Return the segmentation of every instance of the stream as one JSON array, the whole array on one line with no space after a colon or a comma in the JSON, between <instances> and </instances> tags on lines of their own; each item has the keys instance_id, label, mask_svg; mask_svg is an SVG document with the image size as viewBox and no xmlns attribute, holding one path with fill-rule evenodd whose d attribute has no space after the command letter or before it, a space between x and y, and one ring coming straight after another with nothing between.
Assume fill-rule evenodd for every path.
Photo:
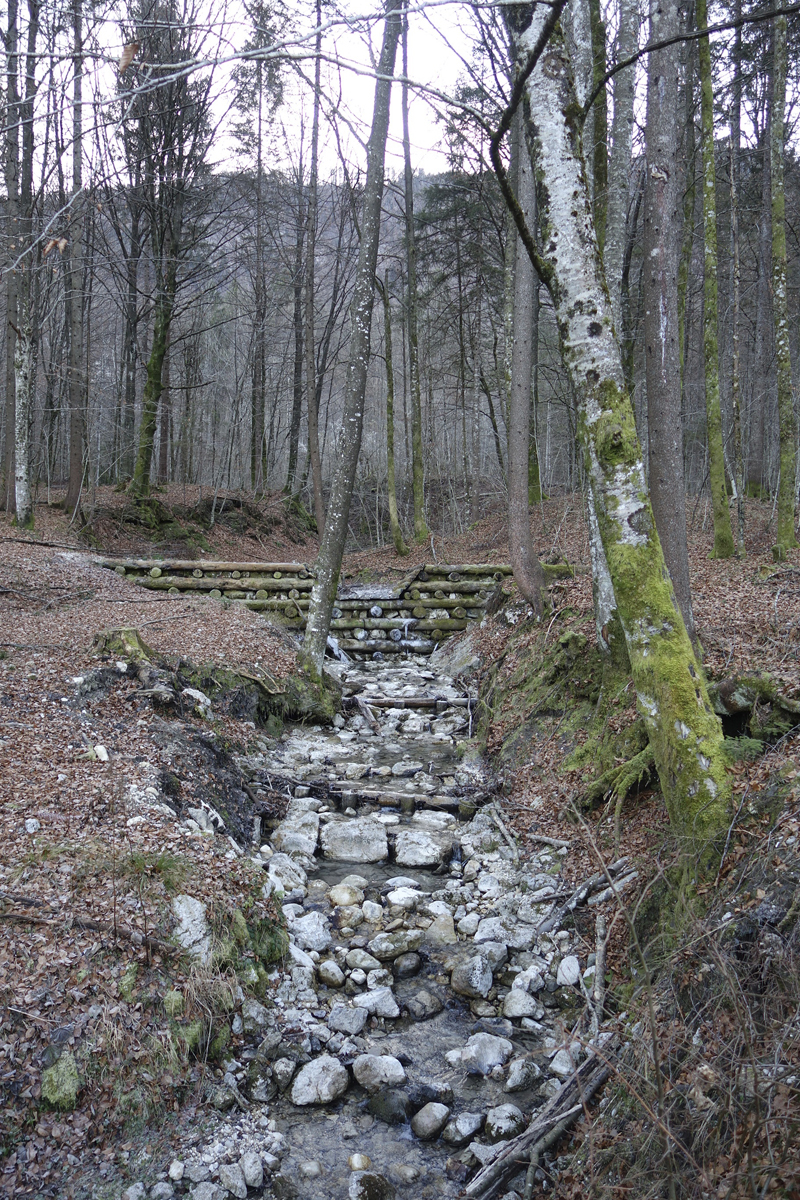
<instances>
[{"instance_id":1,"label":"stream","mask_svg":"<svg viewBox=\"0 0 800 1200\"><path fill-rule=\"evenodd\" d=\"M434 670L434 660L334 663L348 701L335 729L294 726L259 765L266 786L272 773L296 781L288 812L276 829L264 830L256 856L281 899L293 945L264 1005L245 1000L235 1031L247 1034L247 1048L224 1064L225 1076L214 1103L225 1111L186 1155L184 1182L197 1200L260 1194L253 1154L261 1159L265 1195L321 1200L382 1200L393 1196L456 1197L469 1177L558 1090L581 1051L563 1044L580 998L579 974L590 984L592 965L571 949L573 934L557 927L540 934L535 927L554 911L566 849L546 846L522 859L488 795L481 762L471 748L457 745L471 733L472 700L457 681ZM428 708L400 707L419 699L438 702Z\"/></svg>"}]
</instances>

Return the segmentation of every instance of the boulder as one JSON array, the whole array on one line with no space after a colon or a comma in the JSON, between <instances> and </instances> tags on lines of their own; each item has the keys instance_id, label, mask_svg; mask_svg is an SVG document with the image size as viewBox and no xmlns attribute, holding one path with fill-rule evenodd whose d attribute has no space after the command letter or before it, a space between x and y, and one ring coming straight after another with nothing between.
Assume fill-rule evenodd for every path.
<instances>
[{"instance_id":1,"label":"boulder","mask_svg":"<svg viewBox=\"0 0 800 1200\"><path fill-rule=\"evenodd\" d=\"M287 894L301 888L305 888L307 881L307 875L304 869L286 854L276 853L270 858L268 868L269 883L267 887L271 890Z\"/></svg>"},{"instance_id":2,"label":"boulder","mask_svg":"<svg viewBox=\"0 0 800 1200\"><path fill-rule=\"evenodd\" d=\"M355 1172L351 1175L348 1188L348 1200L395 1200L396 1193L394 1187L384 1176L372 1171L365 1171L361 1172Z\"/></svg>"},{"instance_id":3,"label":"boulder","mask_svg":"<svg viewBox=\"0 0 800 1200\"><path fill-rule=\"evenodd\" d=\"M510 1019L518 1019L524 1017L536 1017L540 1010L540 1006L535 998L522 990L513 988L503 1000L503 1015Z\"/></svg>"},{"instance_id":4,"label":"boulder","mask_svg":"<svg viewBox=\"0 0 800 1200\"><path fill-rule=\"evenodd\" d=\"M506 1103L490 1110L487 1114L484 1135L490 1143L494 1143L511 1138L522 1132L527 1125L526 1117L518 1107L510 1103Z\"/></svg>"},{"instance_id":5,"label":"boulder","mask_svg":"<svg viewBox=\"0 0 800 1200\"><path fill-rule=\"evenodd\" d=\"M354 1005L365 1010L371 1015L393 1019L400 1015L400 1009L390 987L380 987L361 994L354 997Z\"/></svg>"},{"instance_id":6,"label":"boulder","mask_svg":"<svg viewBox=\"0 0 800 1200\"><path fill-rule=\"evenodd\" d=\"M469 912L464 917L459 920L457 928L460 933L472 937L476 932L480 924L481 918L477 912Z\"/></svg>"},{"instance_id":7,"label":"boulder","mask_svg":"<svg viewBox=\"0 0 800 1200\"><path fill-rule=\"evenodd\" d=\"M324 858L341 861L366 863L384 861L388 856L388 842L385 828L380 822L368 818L341 821L330 821L323 827L321 840Z\"/></svg>"},{"instance_id":8,"label":"boulder","mask_svg":"<svg viewBox=\"0 0 800 1200\"><path fill-rule=\"evenodd\" d=\"M474 999L486 999L493 983L493 976L487 960L482 955L477 955L464 962L454 966L451 977L451 987L457 994Z\"/></svg>"},{"instance_id":9,"label":"boulder","mask_svg":"<svg viewBox=\"0 0 800 1200\"><path fill-rule=\"evenodd\" d=\"M222 1164L219 1169L219 1183L229 1194L240 1200L246 1200L247 1194L247 1187L242 1170L238 1163Z\"/></svg>"},{"instance_id":10,"label":"boulder","mask_svg":"<svg viewBox=\"0 0 800 1200\"><path fill-rule=\"evenodd\" d=\"M423 1021L439 1014L443 1009L443 1004L438 998L423 988L407 1001L405 1005L413 1018L417 1021Z\"/></svg>"},{"instance_id":11,"label":"boulder","mask_svg":"<svg viewBox=\"0 0 800 1200\"><path fill-rule=\"evenodd\" d=\"M393 961L393 970L394 974L397 979L405 979L410 978L418 974L421 969L422 961L419 955L413 952L409 952L401 955Z\"/></svg>"},{"instance_id":12,"label":"boulder","mask_svg":"<svg viewBox=\"0 0 800 1200\"><path fill-rule=\"evenodd\" d=\"M442 1133L442 1139L449 1144L457 1148L464 1146L479 1133L484 1123L485 1118L482 1113L465 1112L460 1114L449 1121Z\"/></svg>"},{"instance_id":13,"label":"boulder","mask_svg":"<svg viewBox=\"0 0 800 1200\"><path fill-rule=\"evenodd\" d=\"M364 971L368 971L378 969L381 965L378 959L366 951L360 948L354 948L348 952L345 960L347 965L351 970L360 969Z\"/></svg>"},{"instance_id":14,"label":"boulder","mask_svg":"<svg viewBox=\"0 0 800 1200\"><path fill-rule=\"evenodd\" d=\"M531 1087L541 1076L541 1071L537 1064L530 1058L516 1058L510 1064L507 1079L504 1090L510 1093L526 1090Z\"/></svg>"},{"instance_id":15,"label":"boulder","mask_svg":"<svg viewBox=\"0 0 800 1200\"><path fill-rule=\"evenodd\" d=\"M376 1093L385 1087L397 1087L406 1082L406 1073L401 1063L394 1056L366 1054L357 1057L353 1063L353 1073L356 1080L370 1094Z\"/></svg>"},{"instance_id":16,"label":"boulder","mask_svg":"<svg viewBox=\"0 0 800 1200\"><path fill-rule=\"evenodd\" d=\"M325 917L319 912L312 912L292 922L290 928L291 933L302 948L312 951L325 951L331 944L333 939L330 930L329 924Z\"/></svg>"},{"instance_id":17,"label":"boulder","mask_svg":"<svg viewBox=\"0 0 800 1200\"><path fill-rule=\"evenodd\" d=\"M437 866L444 860L444 848L428 834L420 830L403 830L397 834L395 849L395 857L398 865L413 866Z\"/></svg>"},{"instance_id":18,"label":"boulder","mask_svg":"<svg viewBox=\"0 0 800 1200\"><path fill-rule=\"evenodd\" d=\"M577 985L580 977L580 965L577 957L571 955L563 958L559 964L556 981L558 986L573 986Z\"/></svg>"},{"instance_id":19,"label":"boulder","mask_svg":"<svg viewBox=\"0 0 800 1200\"><path fill-rule=\"evenodd\" d=\"M550 1062L549 1067L550 1073L561 1079L565 1079L571 1076L575 1070L575 1066L569 1052L565 1049L560 1049L553 1057Z\"/></svg>"},{"instance_id":20,"label":"boulder","mask_svg":"<svg viewBox=\"0 0 800 1200\"><path fill-rule=\"evenodd\" d=\"M251 1188L258 1188L262 1187L264 1174L262 1161L259 1155L254 1151L246 1151L240 1158L239 1163L246 1185Z\"/></svg>"},{"instance_id":21,"label":"boulder","mask_svg":"<svg viewBox=\"0 0 800 1200\"><path fill-rule=\"evenodd\" d=\"M440 1134L446 1125L450 1114L450 1109L444 1104L433 1102L429 1102L412 1118L411 1129L420 1140L432 1140Z\"/></svg>"},{"instance_id":22,"label":"boulder","mask_svg":"<svg viewBox=\"0 0 800 1200\"><path fill-rule=\"evenodd\" d=\"M432 923L424 933L424 940L433 945L450 945L456 943L458 939L456 933L452 914L448 913L436 916Z\"/></svg>"},{"instance_id":23,"label":"boulder","mask_svg":"<svg viewBox=\"0 0 800 1200\"><path fill-rule=\"evenodd\" d=\"M385 1088L370 1097L367 1106L367 1111L378 1119L390 1125L406 1124L414 1112L409 1096L404 1091L393 1088Z\"/></svg>"},{"instance_id":24,"label":"boulder","mask_svg":"<svg viewBox=\"0 0 800 1200\"><path fill-rule=\"evenodd\" d=\"M298 1106L305 1106L332 1103L346 1092L349 1082L348 1072L338 1059L328 1055L323 1055L303 1066L296 1076L292 1085L290 1096L293 1103Z\"/></svg>"},{"instance_id":25,"label":"boulder","mask_svg":"<svg viewBox=\"0 0 800 1200\"><path fill-rule=\"evenodd\" d=\"M320 820L318 814L291 803L286 816L272 835L271 843L275 850L290 855L313 857L316 850L319 832Z\"/></svg>"},{"instance_id":26,"label":"boulder","mask_svg":"<svg viewBox=\"0 0 800 1200\"><path fill-rule=\"evenodd\" d=\"M370 953L382 962L394 960L403 954L418 951L423 938L423 931L399 929L391 932L378 933L369 943L367 947Z\"/></svg>"},{"instance_id":27,"label":"boulder","mask_svg":"<svg viewBox=\"0 0 800 1200\"><path fill-rule=\"evenodd\" d=\"M327 897L330 903L336 907L345 907L357 905L361 905L364 900L364 892L360 889L348 884L340 883L329 890Z\"/></svg>"},{"instance_id":28,"label":"boulder","mask_svg":"<svg viewBox=\"0 0 800 1200\"><path fill-rule=\"evenodd\" d=\"M461 1066L469 1074L488 1076L494 1067L505 1065L514 1050L512 1044L508 1039L481 1032L470 1037L461 1053Z\"/></svg>"},{"instance_id":29,"label":"boulder","mask_svg":"<svg viewBox=\"0 0 800 1200\"><path fill-rule=\"evenodd\" d=\"M475 933L474 940L476 944L489 941L500 942L515 950L520 951L530 950L535 940L535 931L533 927L520 924L515 924L500 917L486 917L481 920Z\"/></svg>"},{"instance_id":30,"label":"boulder","mask_svg":"<svg viewBox=\"0 0 800 1200\"><path fill-rule=\"evenodd\" d=\"M369 1015L366 1009L339 1003L333 1006L327 1020L327 1026L331 1031L343 1033L351 1036L355 1036L361 1033L367 1021Z\"/></svg>"},{"instance_id":31,"label":"boulder","mask_svg":"<svg viewBox=\"0 0 800 1200\"><path fill-rule=\"evenodd\" d=\"M211 953L211 937L205 913L205 905L197 899L188 895L178 895L173 898L172 908L179 924L174 936L178 944L193 958L204 965L208 964Z\"/></svg>"},{"instance_id":32,"label":"boulder","mask_svg":"<svg viewBox=\"0 0 800 1200\"><path fill-rule=\"evenodd\" d=\"M345 976L338 964L331 958L320 963L317 969L318 976L320 983L330 987L338 988L343 986L345 981Z\"/></svg>"}]
</instances>

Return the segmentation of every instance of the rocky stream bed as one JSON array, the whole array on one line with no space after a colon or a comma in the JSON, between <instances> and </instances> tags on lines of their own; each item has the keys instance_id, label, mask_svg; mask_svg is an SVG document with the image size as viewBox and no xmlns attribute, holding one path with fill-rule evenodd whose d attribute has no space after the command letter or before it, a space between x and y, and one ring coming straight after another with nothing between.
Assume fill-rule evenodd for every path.
<instances>
[{"instance_id":1,"label":"rocky stream bed","mask_svg":"<svg viewBox=\"0 0 800 1200\"><path fill-rule=\"evenodd\" d=\"M604 879L574 894L562 882L569 847L546 839L523 858L487 791L482 764L469 743L473 701L451 677L435 672L433 660L335 664L349 706L331 729L296 725L270 753L243 762L255 787L291 778L294 793L284 818L273 829L260 829L251 853L266 871L266 888L279 893L289 932L289 949L262 1002L244 997L233 1026L246 1045L218 1071L209 1099L219 1115L202 1133L187 1131L185 1153L154 1178L128 1186L123 1200L189 1195L194 1200L217 1200L258 1195L326 1200L379 1200L391 1196L456 1197L481 1165L489 1163L571 1079L585 1052L569 1035L592 987L594 956L579 957L567 928L572 908L601 894ZM209 954L202 905L178 896L179 937L199 960ZM210 827L214 815L197 809L189 820ZM624 863L614 868L624 883Z\"/></svg>"}]
</instances>

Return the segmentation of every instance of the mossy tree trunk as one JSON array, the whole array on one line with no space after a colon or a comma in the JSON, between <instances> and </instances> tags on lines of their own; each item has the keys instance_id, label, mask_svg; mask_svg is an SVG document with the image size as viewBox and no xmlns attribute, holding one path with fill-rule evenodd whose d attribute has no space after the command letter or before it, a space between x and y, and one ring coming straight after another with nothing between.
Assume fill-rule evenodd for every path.
<instances>
[{"instance_id":1,"label":"mossy tree trunk","mask_svg":"<svg viewBox=\"0 0 800 1200\"><path fill-rule=\"evenodd\" d=\"M538 256L537 265L553 299L565 364L581 405L579 427L585 462L593 493L600 532L626 640L639 707L646 724L673 829L694 850L704 854L728 826L729 788L722 751L722 729L710 706L705 684L674 595L650 506L632 408L625 388L621 361L595 235L582 151L580 124L569 59L562 32L558 26L524 85L529 107L529 131L536 174L541 186L542 245L547 247L546 257ZM505 10L518 65L525 65L549 16L549 9L528 4Z\"/></svg>"},{"instance_id":2,"label":"mossy tree trunk","mask_svg":"<svg viewBox=\"0 0 800 1200\"><path fill-rule=\"evenodd\" d=\"M775 18L773 40L774 52L773 69L772 118L770 141L772 233L772 274L777 376L780 457L780 472L777 503L777 537L772 556L779 561L785 559L788 550L798 546L795 529L796 431L792 387L787 289L787 263L784 170L784 149L787 60L787 21L785 15Z\"/></svg>"},{"instance_id":3,"label":"mossy tree trunk","mask_svg":"<svg viewBox=\"0 0 800 1200\"><path fill-rule=\"evenodd\" d=\"M726 558L733 556L735 551L726 486L719 376L716 202L713 103L713 86L709 38L705 37L698 41L698 60L701 90L701 135L703 178L704 277L703 337L708 458L714 533L713 558ZM707 26L707 0L697 0L696 15L699 30Z\"/></svg>"},{"instance_id":4,"label":"mossy tree trunk","mask_svg":"<svg viewBox=\"0 0 800 1200\"><path fill-rule=\"evenodd\" d=\"M540 618L545 606L545 576L534 549L530 526L529 503L529 458L532 378L533 361L535 271L519 235L515 237L516 247L512 361L508 430L508 525L510 556L516 586ZM517 187L519 200L529 228L535 228L535 185L530 157L527 153L520 153Z\"/></svg>"},{"instance_id":5,"label":"mossy tree trunk","mask_svg":"<svg viewBox=\"0 0 800 1200\"><path fill-rule=\"evenodd\" d=\"M144 498L149 494L151 468L159 405L163 388L162 375L175 296L177 262L173 255L167 267L167 277L157 294L154 317L153 337L143 395L143 404L137 455L129 491L133 497Z\"/></svg>"},{"instance_id":6,"label":"mossy tree trunk","mask_svg":"<svg viewBox=\"0 0 800 1200\"><path fill-rule=\"evenodd\" d=\"M414 221L413 177L411 165L408 108L408 90L407 51L408 15L403 18L403 82L401 92L404 162L404 187L407 287L408 360L411 401L411 436L412 480L414 538L418 542L426 541L428 534L424 513L424 468L421 394L418 335L417 260Z\"/></svg>"}]
</instances>

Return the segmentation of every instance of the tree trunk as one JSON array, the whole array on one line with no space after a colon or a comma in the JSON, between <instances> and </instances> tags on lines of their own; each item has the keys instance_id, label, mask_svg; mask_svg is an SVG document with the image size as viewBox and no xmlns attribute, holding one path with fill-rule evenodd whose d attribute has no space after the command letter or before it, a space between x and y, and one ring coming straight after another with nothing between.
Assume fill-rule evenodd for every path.
<instances>
[{"instance_id":1,"label":"tree trunk","mask_svg":"<svg viewBox=\"0 0 800 1200\"><path fill-rule=\"evenodd\" d=\"M72 150L73 166L70 225L68 311L69 317L69 476L65 507L74 519L79 516L80 498L83 484L84 426L84 411L85 389L83 374L83 293L82 228L83 221L82 180L82 90L83 56L82 0L73 0L73 110Z\"/></svg>"},{"instance_id":2,"label":"tree trunk","mask_svg":"<svg viewBox=\"0 0 800 1200\"><path fill-rule=\"evenodd\" d=\"M709 704L705 684L672 590L650 507L632 409L625 389L619 349L614 336L611 310L600 263L582 160L576 99L563 37L558 27L524 86L530 106L530 130L537 178L542 180L542 224L547 256L540 264L544 280L552 295L561 336L564 361L580 404L579 425L587 472L593 491L601 537L626 639L640 710L646 723L673 830L701 853L727 830L729 789L722 750L722 729ZM505 10L520 66L535 48L550 10L528 4Z\"/></svg>"},{"instance_id":3,"label":"tree trunk","mask_svg":"<svg viewBox=\"0 0 800 1200\"><path fill-rule=\"evenodd\" d=\"M593 209L596 234L600 254L604 252L608 198L608 116L607 91L604 85L593 105L594 121L594 143L592 149ZM589 0L592 59L592 87L596 86L604 77L606 70L606 28L603 20L600 0Z\"/></svg>"},{"instance_id":4,"label":"tree trunk","mask_svg":"<svg viewBox=\"0 0 800 1200\"><path fill-rule=\"evenodd\" d=\"M305 636L304 657L315 672L321 671L347 535L350 505L360 449L367 376L370 353L370 336L383 190L385 152L389 120L391 82L401 27L400 0L387 0L383 45L378 66L372 124L367 150L367 171L364 191L361 235L351 311L351 327L348 367L341 426L324 534L317 561L317 574L313 588Z\"/></svg>"},{"instance_id":5,"label":"tree trunk","mask_svg":"<svg viewBox=\"0 0 800 1200\"><path fill-rule=\"evenodd\" d=\"M310 464L311 468L314 512L319 536L323 535L325 518L318 423L319 405L316 374L316 354L314 325L315 261L318 191L318 156L322 36L321 27L322 21L321 0L316 0L316 32L315 84L312 133L306 248L305 311L305 339L307 414Z\"/></svg>"},{"instance_id":6,"label":"tree trunk","mask_svg":"<svg viewBox=\"0 0 800 1200\"><path fill-rule=\"evenodd\" d=\"M730 558L735 552L726 487L719 377L716 196L713 107L713 89L709 40L706 36L698 41L698 59L701 89L701 126L703 173L704 281L703 336L709 476L712 505L714 536L712 558ZM707 0L696 0L697 23L699 30L707 26Z\"/></svg>"},{"instance_id":7,"label":"tree trunk","mask_svg":"<svg viewBox=\"0 0 800 1200\"><path fill-rule=\"evenodd\" d=\"M163 282L157 284L152 344L148 361L146 381L144 388L138 451L130 491L134 497L146 497L149 493L151 467L159 405L163 388L162 371L167 348L175 296L177 267L177 243L173 242L172 251L167 260L167 274ZM176 226L180 229L180 215L176 213Z\"/></svg>"},{"instance_id":8,"label":"tree trunk","mask_svg":"<svg viewBox=\"0 0 800 1200\"><path fill-rule=\"evenodd\" d=\"M737 496L737 552L740 557L745 557L745 514L744 497L745 487L742 436L740 345L741 285L740 260L740 245L738 221L738 175L741 133L742 76L741 71L742 29L737 27L734 37L732 95L730 126L730 180L732 335L731 394L734 453L734 471ZM735 0L734 19L741 19L742 2Z\"/></svg>"},{"instance_id":9,"label":"tree trunk","mask_svg":"<svg viewBox=\"0 0 800 1200\"><path fill-rule=\"evenodd\" d=\"M14 265L19 253L19 135L18 52L18 0L8 0L7 8L5 138L6 227L9 264L6 275L6 336L5 387L6 391L4 481L3 508L12 513L15 508L15 473L14 450L16 437L15 416L15 361L17 320L17 287L18 273Z\"/></svg>"},{"instance_id":10,"label":"tree trunk","mask_svg":"<svg viewBox=\"0 0 800 1200\"><path fill-rule=\"evenodd\" d=\"M413 181L411 165L408 114L408 81L407 45L408 19L407 14L403 21L403 82L401 92L404 162L404 187L408 312L407 316L409 372L412 417L411 426L411 447L414 538L418 542L426 541L428 534L424 513L424 467L421 392L419 361L416 249L414 222Z\"/></svg>"},{"instance_id":11,"label":"tree trunk","mask_svg":"<svg viewBox=\"0 0 800 1200\"><path fill-rule=\"evenodd\" d=\"M165 337L165 344L161 375L162 385L159 407L159 450L157 475L159 483L168 483L170 472L170 431L172 420L172 400L170 388L170 329L168 325Z\"/></svg>"},{"instance_id":12,"label":"tree trunk","mask_svg":"<svg viewBox=\"0 0 800 1200\"><path fill-rule=\"evenodd\" d=\"M131 224L130 233L130 250L127 256L124 339L123 344L123 402L121 428L120 475L122 479L128 480L132 477L134 464L137 360L138 352L138 276L141 253L140 227L141 207L137 181L129 191L129 203Z\"/></svg>"},{"instance_id":13,"label":"tree trunk","mask_svg":"<svg viewBox=\"0 0 800 1200\"><path fill-rule=\"evenodd\" d=\"M625 247L630 177L635 77L635 66L631 66L613 76L613 97L612 146L609 167L608 198L605 241L603 256L617 335L622 341L621 287ZM619 61L631 56L637 50L638 22L638 7L634 0L620 0L617 56Z\"/></svg>"},{"instance_id":14,"label":"tree trunk","mask_svg":"<svg viewBox=\"0 0 800 1200\"><path fill-rule=\"evenodd\" d=\"M513 319L514 323L507 451L508 470L509 538L510 557L515 583L538 617L544 613L546 594L546 582L543 570L534 549L530 526L529 505L529 456L534 324L534 269L521 238L516 235L515 285ZM529 153L520 152L517 194L529 230L535 228L535 182ZM520 147L522 152L524 138L520 137Z\"/></svg>"},{"instance_id":15,"label":"tree trunk","mask_svg":"<svg viewBox=\"0 0 800 1200\"><path fill-rule=\"evenodd\" d=\"M386 382L387 487L391 534L396 553L402 557L408 554L400 528L397 504L395 470L394 421L394 383L391 314L389 284L389 272L387 268L383 283L375 277L383 302Z\"/></svg>"},{"instance_id":16,"label":"tree trunk","mask_svg":"<svg viewBox=\"0 0 800 1200\"><path fill-rule=\"evenodd\" d=\"M266 483L264 466L265 456L264 436L265 432L265 301L263 245L263 64L260 58L256 63L257 110L256 117L256 241L254 291L254 311L251 388L251 426L250 469L251 487L256 495L265 489Z\"/></svg>"},{"instance_id":17,"label":"tree trunk","mask_svg":"<svg viewBox=\"0 0 800 1200\"><path fill-rule=\"evenodd\" d=\"M787 264L784 171L784 142L787 62L787 21L785 15L775 18L773 38L774 53L773 66L772 119L770 138L772 240L772 280L775 332L780 450L780 472L777 503L777 538L772 553L777 562L785 560L788 550L798 546L795 529L796 430L792 388L787 289Z\"/></svg>"},{"instance_id":18,"label":"tree trunk","mask_svg":"<svg viewBox=\"0 0 800 1200\"><path fill-rule=\"evenodd\" d=\"M771 188L770 149L772 77L771 61L766 86L767 97L765 125L762 136L762 191L758 227L757 259L758 263L757 302L755 333L754 368L751 377L747 471L747 494L763 499L768 498L766 439L766 414L769 403L773 353L772 294L771 283Z\"/></svg>"},{"instance_id":19,"label":"tree trunk","mask_svg":"<svg viewBox=\"0 0 800 1200\"><path fill-rule=\"evenodd\" d=\"M20 124L22 135L22 154L20 172L20 205L18 254L21 258L18 295L19 322L14 361L15 375L15 502L17 524L32 528L34 520L31 481L31 433L35 393L39 328L38 293L35 276L38 252L34 245L33 230L34 103L36 91L36 46L38 35L40 11L39 0L28 0L28 22L25 69L25 96L20 108Z\"/></svg>"},{"instance_id":20,"label":"tree trunk","mask_svg":"<svg viewBox=\"0 0 800 1200\"><path fill-rule=\"evenodd\" d=\"M674 45L648 56L644 241L644 318L650 496L658 534L686 628L693 640L694 633L687 546L681 396L677 274L681 226L677 107L678 99L679 47ZM657 41L676 36L680 27L677 0L653 0L650 6L650 40Z\"/></svg>"},{"instance_id":21,"label":"tree trunk","mask_svg":"<svg viewBox=\"0 0 800 1200\"><path fill-rule=\"evenodd\" d=\"M294 348L292 402L289 435L289 454L286 489L289 494L295 493L299 450L299 439L302 416L303 378L303 249L305 222L304 204L303 164L301 155L298 170L298 186L296 238L293 283L294 300L293 317Z\"/></svg>"}]
</instances>

